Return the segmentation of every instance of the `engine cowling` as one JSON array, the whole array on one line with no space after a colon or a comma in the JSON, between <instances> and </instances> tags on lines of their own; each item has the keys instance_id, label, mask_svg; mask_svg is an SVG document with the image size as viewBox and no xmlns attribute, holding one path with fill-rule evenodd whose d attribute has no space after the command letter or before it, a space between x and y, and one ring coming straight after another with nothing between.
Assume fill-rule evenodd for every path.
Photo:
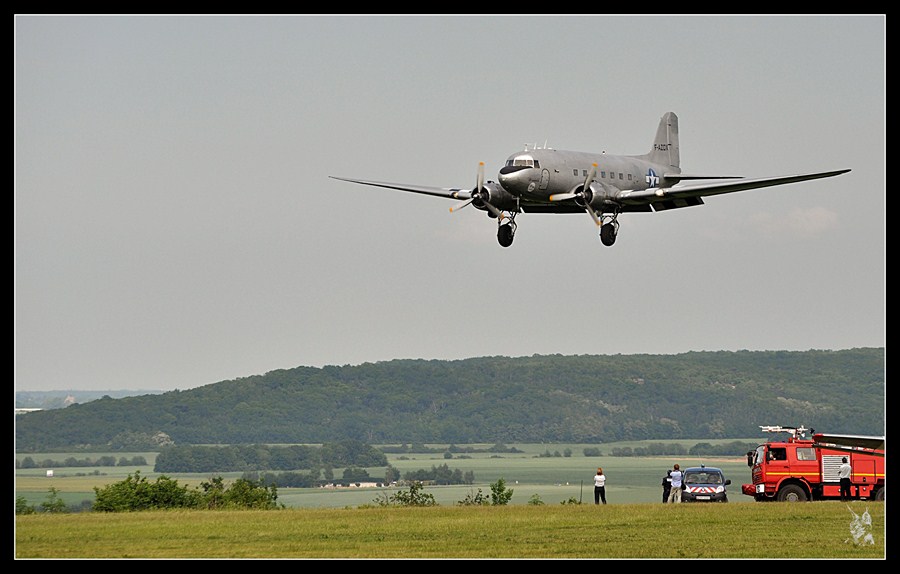
<instances>
[{"instance_id":1,"label":"engine cowling","mask_svg":"<svg viewBox=\"0 0 900 574\"><path fill-rule=\"evenodd\" d=\"M497 182L489 181L483 184L480 192L473 190L473 199L472 203L477 209L486 210L485 201L502 211L517 212L519 208L517 198L508 192Z\"/></svg>"},{"instance_id":2,"label":"engine cowling","mask_svg":"<svg viewBox=\"0 0 900 574\"><path fill-rule=\"evenodd\" d=\"M586 190L581 184L574 191L575 197L573 198L576 204L585 209L589 205L596 211L604 212L617 205L615 198L618 194L618 190L611 188L603 183L594 181Z\"/></svg>"}]
</instances>

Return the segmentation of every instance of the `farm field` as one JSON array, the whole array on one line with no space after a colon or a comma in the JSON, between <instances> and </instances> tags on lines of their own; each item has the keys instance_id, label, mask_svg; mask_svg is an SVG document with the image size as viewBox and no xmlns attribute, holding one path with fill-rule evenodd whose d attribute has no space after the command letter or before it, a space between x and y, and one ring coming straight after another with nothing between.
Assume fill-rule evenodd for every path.
<instances>
[{"instance_id":1,"label":"farm field","mask_svg":"<svg viewBox=\"0 0 900 574\"><path fill-rule=\"evenodd\" d=\"M447 460L441 453L427 454L387 455L389 463L403 474L446 464L451 470L474 473L474 485L430 486L425 489L440 505L452 505L479 489L490 495L490 484L501 478L514 493L510 505L527 504L535 495L546 504L558 504L565 501L593 502L592 478L598 466L602 466L607 477L607 500L609 504L661 503L661 478L676 461L683 467L704 464L721 467L732 483L729 487L729 501L737 503L752 502L752 498L740 494L740 484L749 480L749 470L743 457L702 460L692 457L584 457L583 449L597 445L561 444L510 444L523 453L455 455ZM117 458L139 455L147 459L147 466L101 467L67 467L54 469L53 477L46 477L47 468L17 469L16 474L16 494L34 506L45 500L50 489L56 488L59 498L70 506L95 498L94 488L118 482L137 471L152 481L160 474L152 472L156 453L143 453L108 453ZM336 489L308 488L280 488L278 502L290 508L343 508L369 504L384 493L396 492L396 488L350 488ZM19 461L27 455L36 461L91 457L95 459L107 453L35 453L30 455L16 454ZM168 477L193 487L211 478L211 474L167 473ZM636 442L604 444L600 452L610 452L614 447L641 446ZM239 478L241 473L215 473L227 480ZM384 468L367 469L372 477L383 476ZM677 441L689 447L700 441L694 441ZM342 469L335 469L335 476L340 478ZM488 445L469 445L487 449Z\"/></svg>"}]
</instances>

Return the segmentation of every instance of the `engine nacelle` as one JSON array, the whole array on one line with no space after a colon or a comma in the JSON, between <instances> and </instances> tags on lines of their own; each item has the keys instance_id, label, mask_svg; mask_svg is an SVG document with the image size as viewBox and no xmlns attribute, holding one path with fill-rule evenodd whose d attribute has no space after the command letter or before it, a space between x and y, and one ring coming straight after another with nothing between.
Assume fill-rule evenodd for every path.
<instances>
[{"instance_id":1,"label":"engine nacelle","mask_svg":"<svg viewBox=\"0 0 900 574\"><path fill-rule=\"evenodd\" d=\"M485 200L498 209L502 211L515 212L519 212L518 198L508 192L498 183L491 181L484 183L480 194L475 197L472 203L476 208L483 210L487 210L484 204Z\"/></svg>"},{"instance_id":2,"label":"engine nacelle","mask_svg":"<svg viewBox=\"0 0 900 574\"><path fill-rule=\"evenodd\" d=\"M602 212L609 211L618 205L615 200L618 190L609 187L603 183L594 181L590 185L586 191L582 185L577 186L573 191L576 195L574 198L575 203L584 209L588 204L596 211Z\"/></svg>"}]
</instances>

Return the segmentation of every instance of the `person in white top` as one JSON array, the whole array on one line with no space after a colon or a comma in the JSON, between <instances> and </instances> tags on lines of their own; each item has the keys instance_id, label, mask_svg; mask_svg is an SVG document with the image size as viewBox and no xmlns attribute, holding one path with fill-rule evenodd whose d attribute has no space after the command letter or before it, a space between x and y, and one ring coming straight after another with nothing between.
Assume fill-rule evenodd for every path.
<instances>
[{"instance_id":1,"label":"person in white top","mask_svg":"<svg viewBox=\"0 0 900 574\"><path fill-rule=\"evenodd\" d=\"M839 467L840 489L840 495L841 501L846 501L851 500L851 485L850 476L852 472L852 469L847 457L843 457L841 466Z\"/></svg>"},{"instance_id":2,"label":"person in white top","mask_svg":"<svg viewBox=\"0 0 900 574\"><path fill-rule=\"evenodd\" d=\"M683 474L680 470L680 465L675 464L671 473L671 489L668 501L670 503L682 503L682 486Z\"/></svg>"},{"instance_id":3,"label":"person in white top","mask_svg":"<svg viewBox=\"0 0 900 574\"><path fill-rule=\"evenodd\" d=\"M603 504L607 504L605 493L605 487L606 477L603 471L602 467L599 467L594 478L594 492L595 504L600 504L601 499Z\"/></svg>"}]
</instances>

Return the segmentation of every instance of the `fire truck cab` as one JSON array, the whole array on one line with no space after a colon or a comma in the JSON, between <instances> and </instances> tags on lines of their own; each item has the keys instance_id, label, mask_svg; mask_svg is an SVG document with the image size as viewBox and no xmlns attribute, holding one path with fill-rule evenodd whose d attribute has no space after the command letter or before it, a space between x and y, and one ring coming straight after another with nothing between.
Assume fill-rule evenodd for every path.
<instances>
[{"instance_id":1,"label":"fire truck cab","mask_svg":"<svg viewBox=\"0 0 900 574\"><path fill-rule=\"evenodd\" d=\"M851 465L851 495L853 499L884 500L885 492L884 449L853 447L824 443L815 438L812 431L802 427L760 426L764 432L787 432L790 436L786 441L770 441L747 453L747 463L751 468L752 484L742 484L742 494L753 496L756 501L773 500L787 502L840 499L840 482L838 474L843 458L847 458ZM853 437L871 439L878 437Z\"/></svg>"}]
</instances>

